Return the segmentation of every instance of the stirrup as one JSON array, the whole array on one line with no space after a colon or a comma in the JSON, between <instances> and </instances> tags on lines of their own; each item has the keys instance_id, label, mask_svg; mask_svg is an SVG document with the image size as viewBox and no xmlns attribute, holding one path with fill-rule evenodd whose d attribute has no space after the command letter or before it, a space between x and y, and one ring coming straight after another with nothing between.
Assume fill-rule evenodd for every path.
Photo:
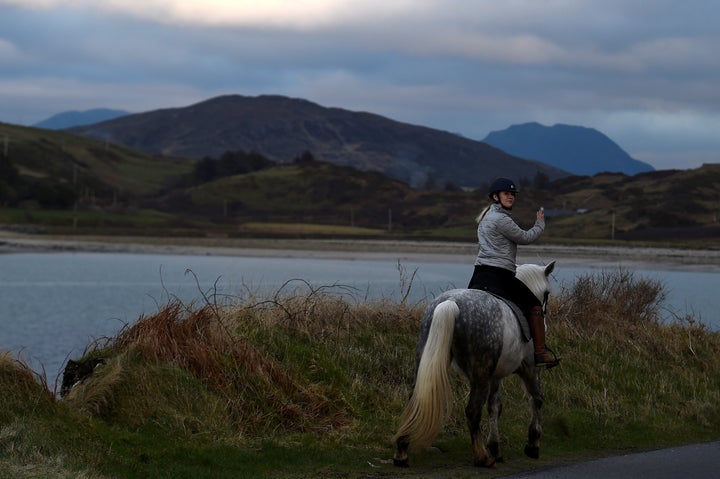
<instances>
[{"instance_id":1,"label":"stirrup","mask_svg":"<svg viewBox=\"0 0 720 479\"><path fill-rule=\"evenodd\" d=\"M559 365L563 357L558 357L552 349L546 347L546 352L543 354L534 354L535 367L545 367L549 369ZM552 353L553 358L549 358L549 353Z\"/></svg>"}]
</instances>

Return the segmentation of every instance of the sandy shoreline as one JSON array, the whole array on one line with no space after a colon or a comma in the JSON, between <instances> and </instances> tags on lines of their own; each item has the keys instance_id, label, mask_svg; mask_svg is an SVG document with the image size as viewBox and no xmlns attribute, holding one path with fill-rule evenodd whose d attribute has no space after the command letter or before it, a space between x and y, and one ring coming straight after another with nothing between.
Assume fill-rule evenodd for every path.
<instances>
[{"instance_id":1,"label":"sandy shoreline","mask_svg":"<svg viewBox=\"0 0 720 479\"><path fill-rule=\"evenodd\" d=\"M47 252L94 252L150 254L181 254L196 255L338 259L349 259L460 263L472 264L476 251L475 244L434 241L315 239L212 238L143 237L61 236L44 236L0 231L0 253ZM700 250L614 246L540 245L519 246L518 263L546 263L555 260L566 265L623 265L627 267L661 265L665 267L696 270L701 268L720 272L720 250Z\"/></svg>"}]
</instances>

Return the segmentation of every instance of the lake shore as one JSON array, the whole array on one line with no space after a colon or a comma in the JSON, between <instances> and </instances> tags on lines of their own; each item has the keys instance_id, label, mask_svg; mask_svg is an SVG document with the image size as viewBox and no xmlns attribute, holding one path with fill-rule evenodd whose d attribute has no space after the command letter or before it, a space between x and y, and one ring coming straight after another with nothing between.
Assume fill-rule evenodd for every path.
<instances>
[{"instance_id":1,"label":"lake shore","mask_svg":"<svg viewBox=\"0 0 720 479\"><path fill-rule=\"evenodd\" d=\"M357 239L305 239L194 237L90 236L49 236L0 231L0 253L47 252L84 252L231 256L378 260L457 263L473 263L476 252L476 245L472 243L433 241ZM540 244L520 246L518 252L518 263L546 263L555 260L566 265L619 266L627 267L661 265L665 267L681 269L720 271L720 251L653 247L567 245L566 244Z\"/></svg>"}]
</instances>

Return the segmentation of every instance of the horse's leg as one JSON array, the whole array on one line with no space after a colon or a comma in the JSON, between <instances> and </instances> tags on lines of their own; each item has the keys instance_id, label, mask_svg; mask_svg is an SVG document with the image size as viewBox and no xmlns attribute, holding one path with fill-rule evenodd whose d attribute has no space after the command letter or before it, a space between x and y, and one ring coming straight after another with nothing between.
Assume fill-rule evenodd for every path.
<instances>
[{"instance_id":1,"label":"horse's leg","mask_svg":"<svg viewBox=\"0 0 720 479\"><path fill-rule=\"evenodd\" d=\"M396 453L393 459L393 464L398 467L409 467L408 458L408 453L409 443L408 436L400 436L396 441L396 446L397 448Z\"/></svg>"},{"instance_id":2,"label":"horse's leg","mask_svg":"<svg viewBox=\"0 0 720 479\"><path fill-rule=\"evenodd\" d=\"M487 452L481 432L482 411L486 400L488 396L489 386L487 380L479 380L475 377L472 384L468 403L466 407L466 416L470 433L475 466L492 467L495 461L494 457Z\"/></svg>"},{"instance_id":3,"label":"horse's leg","mask_svg":"<svg viewBox=\"0 0 720 479\"><path fill-rule=\"evenodd\" d=\"M395 442L396 446L396 452L393 458L393 463L395 466L405 468L409 467L409 456L408 452L410 444L409 437L408 435L403 435L399 437L398 436ZM414 383L410 390L414 390L415 386Z\"/></svg>"},{"instance_id":4,"label":"horse's leg","mask_svg":"<svg viewBox=\"0 0 720 479\"><path fill-rule=\"evenodd\" d=\"M540 373L541 375L541 368L537 368L533 366L526 365L520 374L524 382L526 388L530 396L530 403L532 416L528 431L528 441L525 447L525 453L528 457L537 459L539 456L540 439L542 434L541 417L541 408L543 404L544 398L542 391Z\"/></svg>"},{"instance_id":5,"label":"horse's leg","mask_svg":"<svg viewBox=\"0 0 720 479\"><path fill-rule=\"evenodd\" d=\"M500 380L494 380L491 384L488 400L488 409L489 433L487 447L490 454L494 457L496 462L503 462L503 458L500 452L499 445L499 420L502 410L502 403L499 389L500 385Z\"/></svg>"}]
</instances>

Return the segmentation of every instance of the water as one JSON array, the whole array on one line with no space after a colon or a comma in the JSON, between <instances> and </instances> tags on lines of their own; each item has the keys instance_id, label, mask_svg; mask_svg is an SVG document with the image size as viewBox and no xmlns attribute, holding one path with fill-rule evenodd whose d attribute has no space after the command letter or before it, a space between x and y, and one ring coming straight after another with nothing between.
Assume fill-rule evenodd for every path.
<instances>
[{"instance_id":1,"label":"water","mask_svg":"<svg viewBox=\"0 0 720 479\"><path fill-rule=\"evenodd\" d=\"M45 369L51 387L68 358L78 358L93 339L113 335L126 324L133 324L142 314L151 315L173 297L188 303L215 297L221 301L246 298L250 292L264 297L279 290L290 293L297 289L307 291L307 283L314 288L334 286L328 290L350 295L356 301L385 298L398 300L408 293L408 284L413 279L407 301L421 301L447 289L466 286L472 268L469 264L424 262L409 262L398 265L397 261L240 257L111 253L24 253L20 254L0 254L0 349L18 354L36 370ZM633 268L636 277L655 278L664 284L669 295L665 305L667 318L689 313L715 330L720 330L720 296L720 271L693 271ZM576 276L598 265L557 267L553 277L556 284L571 283Z\"/></svg>"}]
</instances>

